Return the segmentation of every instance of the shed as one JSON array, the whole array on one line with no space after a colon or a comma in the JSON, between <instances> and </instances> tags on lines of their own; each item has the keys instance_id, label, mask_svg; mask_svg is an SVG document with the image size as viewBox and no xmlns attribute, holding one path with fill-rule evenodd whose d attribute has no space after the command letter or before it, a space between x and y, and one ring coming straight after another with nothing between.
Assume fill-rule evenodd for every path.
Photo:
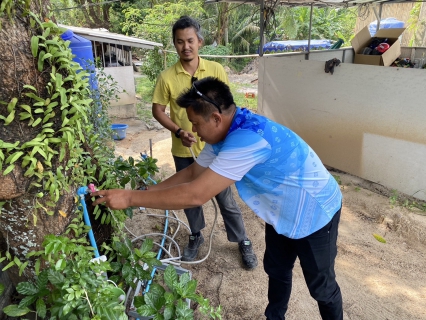
<instances>
[{"instance_id":1,"label":"shed","mask_svg":"<svg viewBox=\"0 0 426 320\"><path fill-rule=\"evenodd\" d=\"M70 30L75 34L91 41L92 43L94 58L99 58L106 74L111 75L118 84L125 92L120 93L117 100L112 100L110 104L109 115L114 117L123 118L127 118L136 117L136 95L132 55L131 48L152 49L164 46L162 44L138 38L110 32L105 29L94 29L63 25L58 26Z\"/></svg>"}]
</instances>

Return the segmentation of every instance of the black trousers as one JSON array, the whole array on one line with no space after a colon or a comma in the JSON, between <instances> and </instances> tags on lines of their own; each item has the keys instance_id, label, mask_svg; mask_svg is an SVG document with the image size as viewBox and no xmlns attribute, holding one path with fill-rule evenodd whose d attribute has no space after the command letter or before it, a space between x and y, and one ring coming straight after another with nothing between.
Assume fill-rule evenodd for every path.
<instances>
[{"instance_id":1,"label":"black trousers","mask_svg":"<svg viewBox=\"0 0 426 320\"><path fill-rule=\"evenodd\" d=\"M227 237L230 242L239 242L247 239L247 237L241 211L233 197L232 191L230 187L228 187L217 195L215 197L222 216L227 234ZM205 228L205 221L202 207L196 207L188 209L184 209L185 214L192 233L196 233ZM194 162L193 157L187 158L173 156L177 172L184 169Z\"/></svg>"},{"instance_id":2,"label":"black trousers","mask_svg":"<svg viewBox=\"0 0 426 320\"><path fill-rule=\"evenodd\" d=\"M340 208L328 224L316 232L302 239L291 239L277 233L271 225L266 224L265 233L266 248L264 258L264 270L269 275L268 297L269 303L265 311L265 315L268 320L284 320L291 292L292 282L292 270L297 257L299 258L304 277L311 296L317 301L322 320L343 320L342 298L340 289L336 281L334 268L337 251L337 244L338 226L341 212Z\"/></svg>"}]
</instances>

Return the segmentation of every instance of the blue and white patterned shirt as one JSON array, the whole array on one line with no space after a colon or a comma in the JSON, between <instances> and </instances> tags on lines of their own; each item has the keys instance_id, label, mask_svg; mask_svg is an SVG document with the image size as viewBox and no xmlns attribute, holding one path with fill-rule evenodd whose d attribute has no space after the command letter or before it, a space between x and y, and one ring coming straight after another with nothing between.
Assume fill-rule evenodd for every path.
<instances>
[{"instance_id":1,"label":"blue and white patterned shirt","mask_svg":"<svg viewBox=\"0 0 426 320\"><path fill-rule=\"evenodd\" d=\"M197 159L197 163L204 167L208 167L215 172L225 177L236 181L235 185L242 200L262 219L273 226L278 233L293 239L299 239L307 236L315 232L327 224L341 207L342 197L339 186L332 175L328 171L314 151L296 134L289 129L262 116L253 113L246 109L237 108L233 121L225 140L213 145L207 144Z\"/></svg>"}]
</instances>

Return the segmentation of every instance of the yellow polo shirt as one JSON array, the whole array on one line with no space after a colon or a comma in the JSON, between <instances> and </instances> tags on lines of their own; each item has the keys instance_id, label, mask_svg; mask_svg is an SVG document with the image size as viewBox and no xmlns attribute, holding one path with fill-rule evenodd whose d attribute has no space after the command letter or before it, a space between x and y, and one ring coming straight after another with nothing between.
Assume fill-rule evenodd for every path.
<instances>
[{"instance_id":1,"label":"yellow polo shirt","mask_svg":"<svg viewBox=\"0 0 426 320\"><path fill-rule=\"evenodd\" d=\"M153 95L152 102L163 105L170 105L170 117L172 121L185 131L192 132L192 126L187 117L186 109L182 108L177 105L176 100L181 93L191 87L191 80L192 76L185 70L179 60L176 64L165 70L158 76ZM206 60L199 58L199 65L194 75L198 80L210 76L215 77L229 85L228 77L222 66L217 62ZM176 138L174 133L172 133L172 147L171 151L174 156L181 157L192 157L189 148L184 146L179 138ZM195 133L198 142L192 145L193 152L197 156L204 147L204 142L201 142Z\"/></svg>"}]
</instances>

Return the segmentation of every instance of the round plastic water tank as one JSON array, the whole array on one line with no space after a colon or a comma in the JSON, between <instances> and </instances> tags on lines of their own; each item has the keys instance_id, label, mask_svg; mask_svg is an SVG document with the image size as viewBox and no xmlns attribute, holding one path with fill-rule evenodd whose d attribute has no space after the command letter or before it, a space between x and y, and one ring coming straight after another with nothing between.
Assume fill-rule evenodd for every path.
<instances>
[{"instance_id":1,"label":"round plastic water tank","mask_svg":"<svg viewBox=\"0 0 426 320\"><path fill-rule=\"evenodd\" d=\"M60 37L65 41L71 41L69 46L74 56L73 61L79 63L82 68L90 72L90 79L89 84L92 89L97 89L98 86L95 75L95 68L93 50L91 41L83 37L74 34L72 30L66 30Z\"/></svg>"},{"instance_id":2,"label":"round plastic water tank","mask_svg":"<svg viewBox=\"0 0 426 320\"><path fill-rule=\"evenodd\" d=\"M389 18L387 18L380 21L380 24L379 29L394 28L404 28L404 22L391 17ZM369 29L370 35L373 37L375 35L377 27L377 20L376 20L371 23L370 22Z\"/></svg>"}]
</instances>

